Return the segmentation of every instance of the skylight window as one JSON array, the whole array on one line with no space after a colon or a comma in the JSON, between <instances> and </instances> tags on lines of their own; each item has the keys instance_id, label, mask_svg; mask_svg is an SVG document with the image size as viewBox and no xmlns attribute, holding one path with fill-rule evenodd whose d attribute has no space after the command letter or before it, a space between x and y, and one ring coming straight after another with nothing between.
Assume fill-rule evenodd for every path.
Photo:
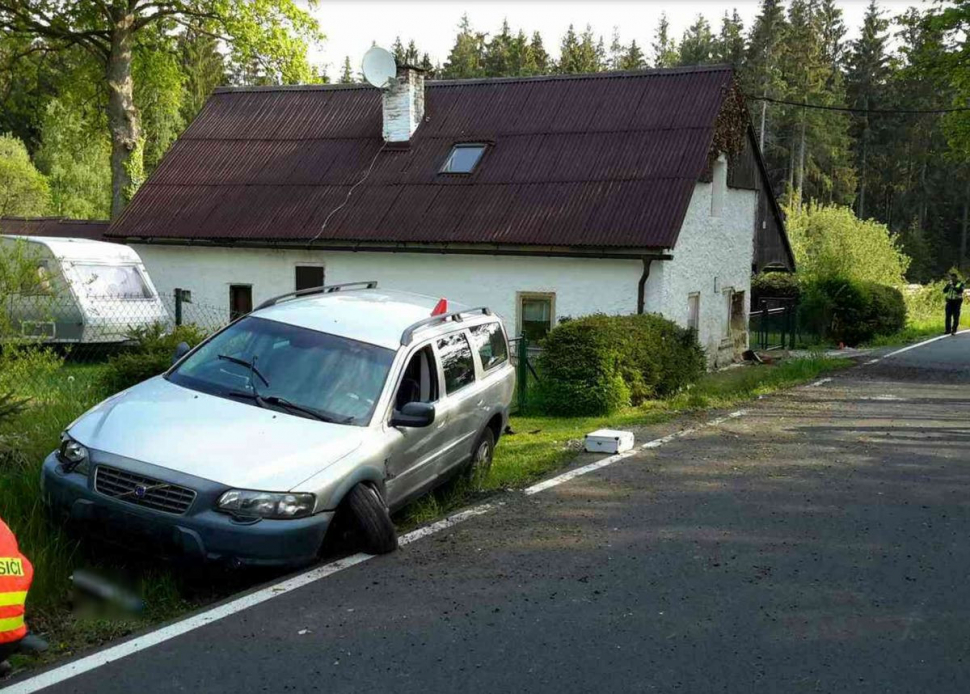
<instances>
[{"instance_id":1,"label":"skylight window","mask_svg":"<svg viewBox=\"0 0 970 694\"><path fill-rule=\"evenodd\" d=\"M470 174L475 168L483 155L486 145L481 143L464 143L454 145L440 173L465 174Z\"/></svg>"}]
</instances>

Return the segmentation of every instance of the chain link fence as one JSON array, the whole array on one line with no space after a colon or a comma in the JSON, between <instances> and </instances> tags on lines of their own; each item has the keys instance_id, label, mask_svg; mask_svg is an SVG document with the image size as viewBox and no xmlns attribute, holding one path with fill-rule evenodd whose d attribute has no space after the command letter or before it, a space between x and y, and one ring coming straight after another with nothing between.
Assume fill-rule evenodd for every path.
<instances>
[{"instance_id":1,"label":"chain link fence","mask_svg":"<svg viewBox=\"0 0 970 694\"><path fill-rule=\"evenodd\" d=\"M180 325L190 327L193 335L207 335L229 323L228 311L224 308L182 301L175 296L138 299L102 299L69 295L13 295L0 298L0 394L37 402L63 396L78 381L96 381L112 359L121 354L141 350L147 341L156 345Z\"/></svg>"}]
</instances>

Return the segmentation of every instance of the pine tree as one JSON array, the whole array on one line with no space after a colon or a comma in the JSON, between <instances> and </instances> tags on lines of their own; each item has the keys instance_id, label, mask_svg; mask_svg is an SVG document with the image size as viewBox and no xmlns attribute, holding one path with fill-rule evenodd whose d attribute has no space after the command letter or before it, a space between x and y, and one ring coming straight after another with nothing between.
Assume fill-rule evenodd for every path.
<instances>
[{"instance_id":1,"label":"pine tree","mask_svg":"<svg viewBox=\"0 0 970 694\"><path fill-rule=\"evenodd\" d=\"M467 14L462 17L459 27L459 32L442 70L442 77L449 79L476 78L484 76L485 72L484 60L485 44L485 34L474 31L471 26Z\"/></svg>"},{"instance_id":2,"label":"pine tree","mask_svg":"<svg viewBox=\"0 0 970 694\"><path fill-rule=\"evenodd\" d=\"M525 74L549 74L552 70L552 64L549 55L544 46L540 32L534 32L529 45L529 61L526 68L529 71Z\"/></svg>"},{"instance_id":3,"label":"pine tree","mask_svg":"<svg viewBox=\"0 0 970 694\"><path fill-rule=\"evenodd\" d=\"M849 50L846 82L847 94L850 105L867 110L878 108L880 101L879 95L885 88L889 74L887 46L888 36L887 32L888 22L883 18L875 0L870 0L864 19L860 37L852 43ZM857 162L859 173L859 188L857 200L857 213L860 218L866 218L867 202L866 198L870 172L869 149L873 138L872 123L868 114L863 114L856 119L854 129L857 134L858 147Z\"/></svg>"},{"instance_id":4,"label":"pine tree","mask_svg":"<svg viewBox=\"0 0 970 694\"><path fill-rule=\"evenodd\" d=\"M658 68L664 68L671 67L677 64L679 56L674 40L670 37L670 27L665 13L662 13L654 36L654 41L652 45L653 61L654 66Z\"/></svg>"},{"instance_id":5,"label":"pine tree","mask_svg":"<svg viewBox=\"0 0 970 694\"><path fill-rule=\"evenodd\" d=\"M491 77L511 76L517 74L516 66L513 65L513 58L514 40L507 19L502 22L501 30L491 38L487 45L484 55L484 68L486 76Z\"/></svg>"},{"instance_id":6,"label":"pine tree","mask_svg":"<svg viewBox=\"0 0 970 694\"><path fill-rule=\"evenodd\" d=\"M618 27L614 27L607 61L608 70L620 70L626 50L621 41Z\"/></svg>"},{"instance_id":7,"label":"pine tree","mask_svg":"<svg viewBox=\"0 0 970 694\"><path fill-rule=\"evenodd\" d=\"M743 21L735 8L730 16L726 11L723 17L719 35L714 43L713 57L716 62L731 65L737 69L741 67L745 57L745 42Z\"/></svg>"},{"instance_id":8,"label":"pine tree","mask_svg":"<svg viewBox=\"0 0 970 694\"><path fill-rule=\"evenodd\" d=\"M339 83L348 84L358 82L354 75L354 74L349 56L346 56L343 65L340 76L338 80Z\"/></svg>"},{"instance_id":9,"label":"pine tree","mask_svg":"<svg viewBox=\"0 0 970 694\"><path fill-rule=\"evenodd\" d=\"M604 69L605 57L602 39L596 40L591 27L588 24L581 36L577 37L573 25L570 25L562 40L561 47L561 52L558 72L566 74L578 74L599 72Z\"/></svg>"},{"instance_id":10,"label":"pine tree","mask_svg":"<svg viewBox=\"0 0 970 694\"><path fill-rule=\"evenodd\" d=\"M685 32L680 43L678 63L682 65L702 65L711 63L715 45L710 25L704 15L698 15L695 21Z\"/></svg>"},{"instance_id":11,"label":"pine tree","mask_svg":"<svg viewBox=\"0 0 970 694\"><path fill-rule=\"evenodd\" d=\"M747 93L757 94L764 98L777 98L783 90L779 65L779 56L787 27L781 0L762 0L761 10L755 21L749 36L746 65L743 75ZM760 149L766 153L768 124L768 101L762 101L759 110L759 137Z\"/></svg>"},{"instance_id":12,"label":"pine tree","mask_svg":"<svg viewBox=\"0 0 970 694\"><path fill-rule=\"evenodd\" d=\"M645 57L642 51L639 47L635 39L633 39L630 45L621 57L619 69L624 70L640 70L646 67L646 62Z\"/></svg>"}]
</instances>

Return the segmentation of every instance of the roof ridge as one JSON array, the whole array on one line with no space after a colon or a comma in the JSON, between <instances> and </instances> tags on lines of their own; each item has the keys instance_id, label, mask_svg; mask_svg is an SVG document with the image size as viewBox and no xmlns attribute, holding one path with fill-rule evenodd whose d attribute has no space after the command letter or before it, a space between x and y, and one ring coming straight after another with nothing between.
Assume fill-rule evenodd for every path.
<instances>
[{"instance_id":1,"label":"roof ridge","mask_svg":"<svg viewBox=\"0 0 970 694\"><path fill-rule=\"evenodd\" d=\"M437 80L431 79L426 81L426 88L435 88L469 86L485 86L500 84L559 81L613 79L619 79L714 72L728 72L733 73L734 69L730 64L714 64L710 65L683 66L668 68L655 68L642 70L612 71L572 74L551 74L528 76L494 77ZM235 93L268 92L366 90L376 89L368 84L355 83L353 84L316 84L249 86L219 86L213 92L218 94Z\"/></svg>"},{"instance_id":2,"label":"roof ridge","mask_svg":"<svg viewBox=\"0 0 970 694\"><path fill-rule=\"evenodd\" d=\"M49 216L38 216L34 217L28 216L23 216L10 215L0 217L0 222L5 221L34 222L58 222L74 224L107 224L111 220L83 219L71 218L67 217Z\"/></svg>"}]
</instances>

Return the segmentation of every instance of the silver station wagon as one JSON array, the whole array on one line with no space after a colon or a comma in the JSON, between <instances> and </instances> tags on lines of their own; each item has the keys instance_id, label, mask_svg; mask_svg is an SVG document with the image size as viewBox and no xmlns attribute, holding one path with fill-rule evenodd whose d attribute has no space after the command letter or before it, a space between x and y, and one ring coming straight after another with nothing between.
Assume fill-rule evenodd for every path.
<instances>
[{"instance_id":1,"label":"silver station wagon","mask_svg":"<svg viewBox=\"0 0 970 694\"><path fill-rule=\"evenodd\" d=\"M460 472L479 476L490 467L495 444L506 427L515 378L503 324L489 309L458 306L427 296L378 289L375 281L328 286L292 293L268 301L194 348L181 345L171 370L111 397L81 416L65 430L60 448L45 460L42 475L44 494L51 506L74 525L114 540L143 542L159 551L240 565L294 566L315 560L335 516L349 519L366 551L378 554L396 549L397 537L389 513Z\"/></svg>"}]
</instances>

